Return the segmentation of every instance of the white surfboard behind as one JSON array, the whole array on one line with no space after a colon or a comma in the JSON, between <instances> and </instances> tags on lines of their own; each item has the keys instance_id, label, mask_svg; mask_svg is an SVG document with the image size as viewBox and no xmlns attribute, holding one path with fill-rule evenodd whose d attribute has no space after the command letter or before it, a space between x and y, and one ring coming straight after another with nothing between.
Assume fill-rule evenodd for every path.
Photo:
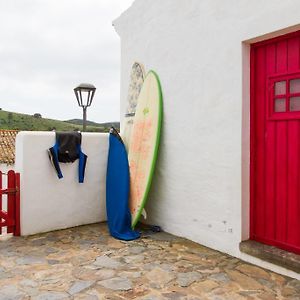
<instances>
[{"instance_id":1,"label":"white surfboard behind","mask_svg":"<svg viewBox=\"0 0 300 300\"><path fill-rule=\"evenodd\" d=\"M125 145L127 152L129 152L129 148L132 128L133 126L138 99L145 77L145 73L143 65L137 62L135 62L132 66L130 77L130 81L129 86L127 98L127 104L123 129L121 135Z\"/></svg>"}]
</instances>

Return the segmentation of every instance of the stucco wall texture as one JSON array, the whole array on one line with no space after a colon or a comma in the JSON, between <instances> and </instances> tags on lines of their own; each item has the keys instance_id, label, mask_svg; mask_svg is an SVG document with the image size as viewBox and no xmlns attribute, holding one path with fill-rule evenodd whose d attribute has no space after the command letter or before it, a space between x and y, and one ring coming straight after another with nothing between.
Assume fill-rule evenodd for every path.
<instances>
[{"instance_id":1,"label":"stucco wall texture","mask_svg":"<svg viewBox=\"0 0 300 300\"><path fill-rule=\"evenodd\" d=\"M60 162L60 165L64 178L58 179L57 175L48 158L47 150L55 144L55 132L21 132L17 135L16 144L16 159L15 170L21 174L21 234L26 235L98 222L106 220L105 188L108 148L108 134L102 133L82 133L82 150L88 157L85 175L85 180L83 184L78 183L78 159L73 163L64 164Z\"/></svg>"},{"instance_id":2,"label":"stucco wall texture","mask_svg":"<svg viewBox=\"0 0 300 300\"><path fill-rule=\"evenodd\" d=\"M2 163L0 165L0 169L2 173L5 173L2 176L2 187L3 189L7 188L7 177L6 175L9 170L14 170L14 163L13 165L9 165ZM3 210L7 210L7 197L6 195L2 195L2 208Z\"/></svg>"},{"instance_id":3,"label":"stucco wall texture","mask_svg":"<svg viewBox=\"0 0 300 300\"><path fill-rule=\"evenodd\" d=\"M293 31L299 28L300 18L299 14L300 2L295 0L251 0L188 0L136 0L130 8L114 21L114 26L121 39L121 123L125 112L130 70L134 61L142 62L147 70L153 69L158 73L162 86L164 101L164 112L161 142L158 161L150 196L146 209L148 214L148 223L161 225L164 230L174 234L183 236L210 247L222 251L285 274L300 278L299 274L290 272L241 253L238 244L249 236L249 87L249 51L250 43Z\"/></svg>"}]
</instances>

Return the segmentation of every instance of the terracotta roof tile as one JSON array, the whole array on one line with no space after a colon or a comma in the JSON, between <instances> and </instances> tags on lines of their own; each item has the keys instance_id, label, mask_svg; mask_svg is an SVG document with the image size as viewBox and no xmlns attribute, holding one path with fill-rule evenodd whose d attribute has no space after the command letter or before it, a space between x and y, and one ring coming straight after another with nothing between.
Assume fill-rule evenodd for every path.
<instances>
[{"instance_id":1,"label":"terracotta roof tile","mask_svg":"<svg viewBox=\"0 0 300 300\"><path fill-rule=\"evenodd\" d=\"M0 163L4 163L9 165L14 164L15 160L15 142L16 136L18 132L17 130L0 130Z\"/></svg>"}]
</instances>

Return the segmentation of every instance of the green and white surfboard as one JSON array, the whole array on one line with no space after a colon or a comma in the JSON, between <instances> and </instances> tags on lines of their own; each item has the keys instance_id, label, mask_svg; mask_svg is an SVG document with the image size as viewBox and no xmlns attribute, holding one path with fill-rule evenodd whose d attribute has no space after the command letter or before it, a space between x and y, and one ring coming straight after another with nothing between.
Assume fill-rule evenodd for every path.
<instances>
[{"instance_id":1,"label":"green and white surfboard","mask_svg":"<svg viewBox=\"0 0 300 300\"><path fill-rule=\"evenodd\" d=\"M162 120L162 112L163 102L160 82L157 74L153 71L149 71L144 82L138 98L133 127L130 140L128 157L130 169L130 196L129 205L132 216L132 226L134 228L140 218L146 203L151 184L157 158Z\"/></svg>"}]
</instances>

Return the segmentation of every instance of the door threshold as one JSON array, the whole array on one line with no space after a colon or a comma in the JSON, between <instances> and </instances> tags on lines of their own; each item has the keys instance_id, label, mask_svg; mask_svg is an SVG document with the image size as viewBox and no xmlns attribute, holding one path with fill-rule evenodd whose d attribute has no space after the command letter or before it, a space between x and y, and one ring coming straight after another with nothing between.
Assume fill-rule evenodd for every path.
<instances>
[{"instance_id":1,"label":"door threshold","mask_svg":"<svg viewBox=\"0 0 300 300\"><path fill-rule=\"evenodd\" d=\"M300 273L300 255L290 252L271 246L264 244L251 240L243 241L239 244L240 251L247 254L258 258L271 263L287 269L295 272Z\"/></svg>"}]
</instances>

